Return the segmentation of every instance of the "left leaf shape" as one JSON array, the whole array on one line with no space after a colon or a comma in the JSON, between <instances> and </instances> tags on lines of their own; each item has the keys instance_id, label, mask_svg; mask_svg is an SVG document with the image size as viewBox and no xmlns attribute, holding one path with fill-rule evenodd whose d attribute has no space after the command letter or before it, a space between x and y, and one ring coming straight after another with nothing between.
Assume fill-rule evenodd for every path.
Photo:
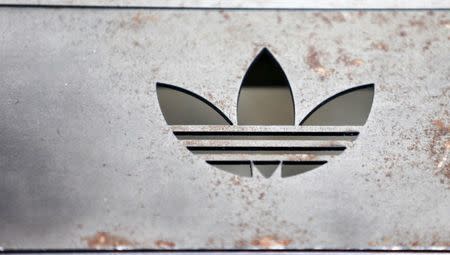
<instances>
[{"instance_id":1,"label":"left leaf shape","mask_svg":"<svg viewBox=\"0 0 450 255\"><path fill-rule=\"evenodd\" d=\"M205 99L192 92L176 86L162 83L157 83L157 95L161 110L166 120L169 125L232 125L232 122L228 119L226 115L211 103Z\"/></svg>"},{"instance_id":2,"label":"left leaf shape","mask_svg":"<svg viewBox=\"0 0 450 255\"><path fill-rule=\"evenodd\" d=\"M243 79L239 93L237 109L237 113L238 125L295 125L295 113L293 95L287 78L279 63L275 59L271 53L265 47L256 57L248 69Z\"/></svg>"}]
</instances>

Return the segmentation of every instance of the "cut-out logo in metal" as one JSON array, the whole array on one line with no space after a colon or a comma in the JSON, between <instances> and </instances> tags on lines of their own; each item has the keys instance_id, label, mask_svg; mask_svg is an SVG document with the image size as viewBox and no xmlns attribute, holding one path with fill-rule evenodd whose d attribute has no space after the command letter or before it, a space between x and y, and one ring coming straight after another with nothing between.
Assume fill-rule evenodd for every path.
<instances>
[{"instance_id":1,"label":"cut-out logo in metal","mask_svg":"<svg viewBox=\"0 0 450 255\"><path fill-rule=\"evenodd\" d=\"M352 142L356 139L360 132L354 126L363 126L366 122L371 109L374 93L374 84L369 84L353 87L330 97L310 111L298 125L303 126L322 126L322 128L296 131L258 130L245 130L227 129L227 126L234 126L233 122L217 107L202 97L188 90L169 84L157 83L157 93L161 110L168 124L175 128L174 133L177 138L186 142L187 149L194 153L203 155L207 163L223 170L237 175L251 177L256 168L266 178L271 176L281 164L281 177L288 177L303 173L323 165L331 158L342 153L346 148L345 144ZM250 65L243 79L239 92L237 108L237 126L295 126L295 107L293 95L287 77L279 64L268 50L264 48ZM186 129L181 128L194 125L204 125L211 128L198 130ZM338 126L352 126L346 130L339 129ZM245 141L244 145L240 144L234 144L235 141ZM215 141L206 145L201 141ZM291 141L296 141L297 145L290 145ZM217 125L225 126L218 130Z\"/></svg>"}]
</instances>

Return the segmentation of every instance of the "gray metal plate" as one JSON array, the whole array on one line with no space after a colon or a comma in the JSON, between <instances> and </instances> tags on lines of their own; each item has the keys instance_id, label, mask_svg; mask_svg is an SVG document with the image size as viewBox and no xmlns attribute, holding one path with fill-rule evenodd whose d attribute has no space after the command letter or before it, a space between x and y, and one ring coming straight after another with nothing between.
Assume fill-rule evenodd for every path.
<instances>
[{"instance_id":1,"label":"gray metal plate","mask_svg":"<svg viewBox=\"0 0 450 255\"><path fill-rule=\"evenodd\" d=\"M0 16L0 246L6 249L162 248L166 249L326 248L330 249L413 248L449 249L450 243L449 101L450 97L450 13L446 11L293 11L120 9L58 8L17 8L1 7ZM356 85L375 82L375 99L369 119L350 149L318 169L290 178L271 177L239 178L216 169L193 155L175 138L160 111L155 90L156 82L170 83L193 91L218 106L235 124L238 89L248 66L262 47L267 47L282 66L291 84L295 101L297 123L311 110L329 96Z\"/></svg>"}]
</instances>

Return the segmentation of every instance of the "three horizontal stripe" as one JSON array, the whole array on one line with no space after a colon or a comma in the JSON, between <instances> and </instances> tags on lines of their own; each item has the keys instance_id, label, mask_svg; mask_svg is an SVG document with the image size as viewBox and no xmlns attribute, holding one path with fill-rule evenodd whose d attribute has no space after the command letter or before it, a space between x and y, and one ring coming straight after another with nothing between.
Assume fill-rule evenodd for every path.
<instances>
[{"instance_id":1,"label":"three horizontal stripe","mask_svg":"<svg viewBox=\"0 0 450 255\"><path fill-rule=\"evenodd\" d=\"M316 129L299 127L304 130L289 130L291 128L281 127L285 130L270 130L258 127L259 130L252 130L248 127L236 127L232 126L214 127L209 126L209 131L202 126L176 126L173 132L185 145L192 153L197 154L210 163L215 162L221 162L260 161L281 160L285 162L311 162L315 161L326 162L327 157L341 154L351 142L356 139L359 133L353 129L346 127L328 127ZM278 126L274 129L281 129Z\"/></svg>"},{"instance_id":2,"label":"three horizontal stripe","mask_svg":"<svg viewBox=\"0 0 450 255\"><path fill-rule=\"evenodd\" d=\"M287 177L308 171L327 163L329 159L342 153L356 139L359 134L356 127L350 127L338 126L334 127L308 126L233 126L172 126L174 135L193 153L197 155L208 163L222 170L243 176L252 176L253 164L259 169L264 166L274 167L272 169L281 164L281 177Z\"/></svg>"}]
</instances>

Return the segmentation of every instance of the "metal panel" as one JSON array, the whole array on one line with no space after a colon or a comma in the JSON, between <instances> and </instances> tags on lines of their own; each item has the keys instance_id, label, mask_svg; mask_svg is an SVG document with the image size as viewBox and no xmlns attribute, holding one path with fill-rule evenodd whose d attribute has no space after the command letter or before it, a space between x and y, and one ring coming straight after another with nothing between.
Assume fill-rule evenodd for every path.
<instances>
[{"instance_id":1,"label":"metal panel","mask_svg":"<svg viewBox=\"0 0 450 255\"><path fill-rule=\"evenodd\" d=\"M23 8L1 7L0 15L0 246L6 249L83 249L87 248L224 249L318 248L337 249L447 249L450 245L450 203L449 132L450 54L450 15L448 11L285 11L51 8ZM235 123L238 91L244 74L252 60L263 47L267 47L279 62L290 81L296 109L296 124L325 98L356 85L375 83L375 97L370 117L364 127L359 127L359 138L344 152L322 167L294 177L280 179L279 172L272 177L240 178L218 170L191 153L173 134L160 112L155 89L156 82L170 83L195 92L217 106ZM301 132L308 127L288 127ZM253 132L261 127L244 127Z\"/></svg>"}]
</instances>

